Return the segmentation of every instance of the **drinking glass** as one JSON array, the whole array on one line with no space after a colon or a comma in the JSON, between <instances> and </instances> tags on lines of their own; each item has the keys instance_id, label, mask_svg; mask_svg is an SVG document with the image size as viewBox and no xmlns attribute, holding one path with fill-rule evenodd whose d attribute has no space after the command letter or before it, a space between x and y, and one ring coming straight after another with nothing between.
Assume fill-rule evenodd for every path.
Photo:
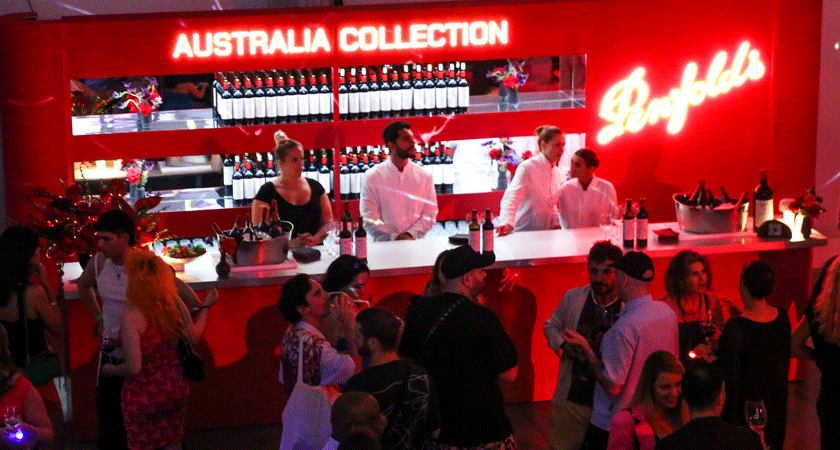
<instances>
[{"instance_id":1,"label":"drinking glass","mask_svg":"<svg viewBox=\"0 0 840 450\"><path fill-rule=\"evenodd\" d=\"M330 239L330 243L325 243L325 246L328 252L334 257L338 257L340 253L339 244L339 234L341 230L341 226L339 222L333 218L329 218L331 219L327 222L326 229L327 233Z\"/></svg>"},{"instance_id":2,"label":"drinking glass","mask_svg":"<svg viewBox=\"0 0 840 450\"><path fill-rule=\"evenodd\" d=\"M745 416L747 424L760 435L762 443L765 449L767 447L764 438L763 429L767 422L767 413L764 402L761 400L747 400L745 403Z\"/></svg>"},{"instance_id":3,"label":"drinking glass","mask_svg":"<svg viewBox=\"0 0 840 450\"><path fill-rule=\"evenodd\" d=\"M602 230L605 234L605 240L610 241L612 236L611 232L613 225L613 215L611 211L602 212L599 218L599 225Z\"/></svg>"},{"instance_id":4,"label":"drinking glass","mask_svg":"<svg viewBox=\"0 0 840 450\"><path fill-rule=\"evenodd\" d=\"M4 423L6 427L6 438L13 442L21 442L24 436L20 428L21 418L20 414L15 406L8 406L6 409L4 419Z\"/></svg>"}]
</instances>

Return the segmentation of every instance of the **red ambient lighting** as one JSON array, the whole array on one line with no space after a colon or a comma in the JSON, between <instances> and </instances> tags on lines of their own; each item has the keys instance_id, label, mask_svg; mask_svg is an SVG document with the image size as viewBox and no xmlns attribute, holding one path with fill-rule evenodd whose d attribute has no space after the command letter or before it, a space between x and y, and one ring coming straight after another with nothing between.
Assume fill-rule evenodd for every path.
<instances>
[{"instance_id":1,"label":"red ambient lighting","mask_svg":"<svg viewBox=\"0 0 840 450\"><path fill-rule=\"evenodd\" d=\"M699 67L694 63L689 63L684 70L681 87L670 90L670 95L648 101L650 87L644 79L645 69L641 68L635 69L629 77L610 88L602 101L599 115L610 123L599 132L597 139L600 144L606 144L626 131L637 132L648 124L654 125L659 119L668 119L667 131L671 134L676 134L682 129L686 120L689 105L694 106L703 102L706 97L715 97L743 84L748 80L758 80L765 74L765 67L757 50L751 49L749 42L743 42L739 48L729 68L724 70L727 59L727 53L722 51L717 54L709 67L705 81L696 79Z\"/></svg>"}]
</instances>

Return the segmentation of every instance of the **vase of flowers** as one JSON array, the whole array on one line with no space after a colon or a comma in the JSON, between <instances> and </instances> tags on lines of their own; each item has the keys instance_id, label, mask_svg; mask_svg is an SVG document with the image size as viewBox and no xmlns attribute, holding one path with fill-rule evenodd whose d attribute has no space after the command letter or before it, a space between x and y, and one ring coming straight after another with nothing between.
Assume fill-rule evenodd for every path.
<instances>
[{"instance_id":1,"label":"vase of flowers","mask_svg":"<svg viewBox=\"0 0 840 450\"><path fill-rule=\"evenodd\" d=\"M135 202L146 196L145 185L148 180L148 171L154 166L154 162L150 161L137 160L133 159L123 160L121 170L126 171L126 179L129 184L129 197L130 201Z\"/></svg>"},{"instance_id":2,"label":"vase of flowers","mask_svg":"<svg viewBox=\"0 0 840 450\"><path fill-rule=\"evenodd\" d=\"M121 99L122 101L118 106L123 109L128 108L129 112L137 114L137 127L138 131L147 131L151 130L151 113L159 107L162 102L162 98L157 90L158 83L155 77L143 77L138 81L123 81L126 91L112 93L113 99Z\"/></svg>"},{"instance_id":3,"label":"vase of flowers","mask_svg":"<svg viewBox=\"0 0 840 450\"><path fill-rule=\"evenodd\" d=\"M812 230L812 218L818 218L821 212L826 211L821 205L822 198L817 195L814 187L805 188L806 194L798 198L789 204L789 209L802 217L801 233L805 239L810 237Z\"/></svg>"},{"instance_id":4,"label":"vase of flowers","mask_svg":"<svg viewBox=\"0 0 840 450\"><path fill-rule=\"evenodd\" d=\"M499 85L499 111L512 111L519 110L519 105L518 88L525 85L528 75L523 72L523 68L526 61L525 59L515 61L508 59L506 66L498 67L488 72L487 77L492 79Z\"/></svg>"},{"instance_id":5,"label":"vase of flowers","mask_svg":"<svg viewBox=\"0 0 840 450\"><path fill-rule=\"evenodd\" d=\"M227 254L234 254L237 244L236 240L230 237L226 237L219 235L220 243L220 260L215 269L219 278L227 278L231 272L231 267L227 259Z\"/></svg>"},{"instance_id":6,"label":"vase of flowers","mask_svg":"<svg viewBox=\"0 0 840 450\"><path fill-rule=\"evenodd\" d=\"M481 144L489 148L488 155L493 163L496 165L496 190L506 190L510 177L512 178L519 163L533 156L530 151L524 152L521 156L516 153L512 146L513 141L509 138L501 138L497 139L492 139Z\"/></svg>"}]
</instances>

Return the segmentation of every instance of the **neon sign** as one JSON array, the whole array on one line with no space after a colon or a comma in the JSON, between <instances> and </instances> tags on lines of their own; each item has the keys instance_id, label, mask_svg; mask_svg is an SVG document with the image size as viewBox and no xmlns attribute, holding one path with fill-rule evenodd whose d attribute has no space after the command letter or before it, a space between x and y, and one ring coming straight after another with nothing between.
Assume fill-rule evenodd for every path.
<instances>
[{"instance_id":1,"label":"neon sign","mask_svg":"<svg viewBox=\"0 0 840 450\"><path fill-rule=\"evenodd\" d=\"M359 51L387 51L428 48L506 45L509 41L509 25L507 20L489 21L433 23L415 23L406 27L395 25L391 27L380 26L344 27L338 31L339 50L348 53ZM172 55L173 59L192 58L228 57L235 55L268 56L282 54L313 53L329 53L333 47L324 28L296 28L268 30L241 30L198 33L182 33L178 35Z\"/></svg>"},{"instance_id":2,"label":"neon sign","mask_svg":"<svg viewBox=\"0 0 840 450\"><path fill-rule=\"evenodd\" d=\"M705 80L696 80L698 65L692 62L688 64L683 73L681 86L671 90L668 96L648 100L650 89L644 78L645 72L644 68L636 68L629 77L610 88L602 101L599 115L611 123L599 132L597 139L600 144L606 144L626 131L637 132L648 124L653 125L660 119L668 119L667 131L671 134L676 134L683 128L689 107L699 105L708 97L713 98L743 84L748 80L758 80L765 74L765 68L756 49L750 50L749 42L743 42L739 48L729 68L724 70L727 59L727 53L722 51L717 54L710 65Z\"/></svg>"}]
</instances>

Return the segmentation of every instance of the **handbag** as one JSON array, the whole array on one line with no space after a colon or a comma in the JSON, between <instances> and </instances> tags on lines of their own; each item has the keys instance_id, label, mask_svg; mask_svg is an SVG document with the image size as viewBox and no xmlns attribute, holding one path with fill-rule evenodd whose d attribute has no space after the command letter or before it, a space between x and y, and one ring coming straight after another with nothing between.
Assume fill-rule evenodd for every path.
<instances>
[{"instance_id":1,"label":"handbag","mask_svg":"<svg viewBox=\"0 0 840 450\"><path fill-rule=\"evenodd\" d=\"M18 291L18 300L19 320L22 320L24 325L25 347L26 363L24 369L29 380L35 385L41 385L50 381L62 373L59 358L57 354L49 350L45 350L34 355L31 355L30 351L28 327L28 320L25 310L25 286Z\"/></svg>"},{"instance_id":2,"label":"handbag","mask_svg":"<svg viewBox=\"0 0 840 450\"><path fill-rule=\"evenodd\" d=\"M299 360L296 383L289 397L282 414L282 432L280 450L321 450L330 436L332 430L330 421L331 407L330 402L321 387L308 385L302 381L303 353L303 338L301 336L299 346Z\"/></svg>"},{"instance_id":3,"label":"handbag","mask_svg":"<svg viewBox=\"0 0 840 450\"><path fill-rule=\"evenodd\" d=\"M204 362L200 355L196 353L188 337L182 334L178 340L176 349L178 358L182 366L184 374L190 381L199 381L205 378L205 373Z\"/></svg>"}]
</instances>

